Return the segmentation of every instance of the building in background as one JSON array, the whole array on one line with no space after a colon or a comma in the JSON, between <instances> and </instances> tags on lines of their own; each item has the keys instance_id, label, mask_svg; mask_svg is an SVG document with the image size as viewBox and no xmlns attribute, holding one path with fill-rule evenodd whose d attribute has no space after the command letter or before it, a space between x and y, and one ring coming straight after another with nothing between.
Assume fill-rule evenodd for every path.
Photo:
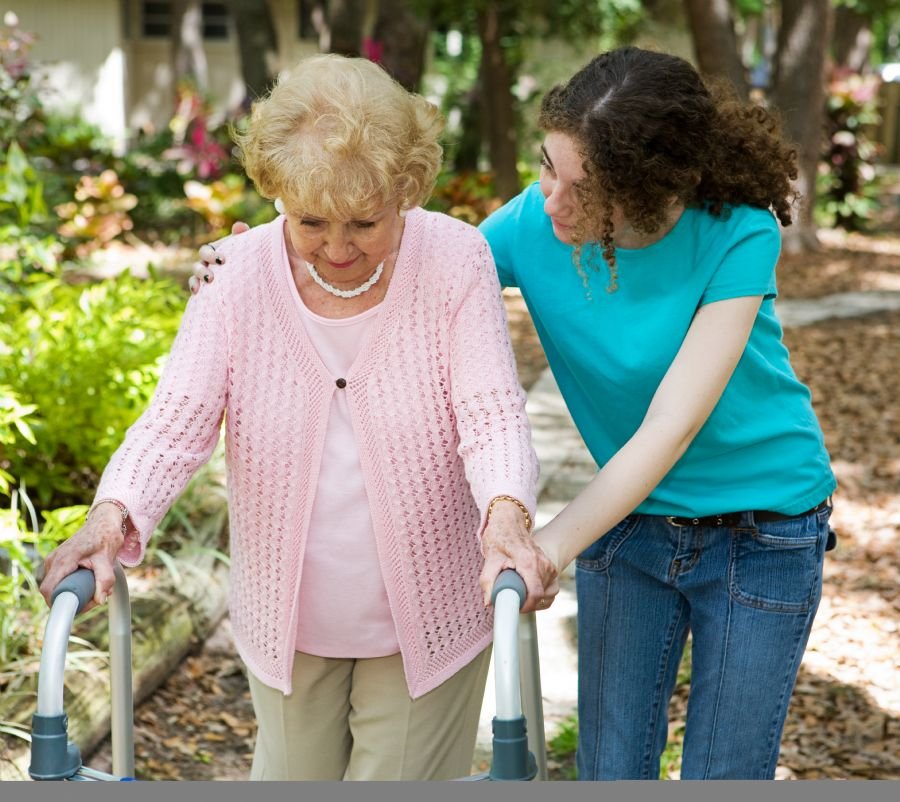
<instances>
[{"instance_id":1,"label":"building in background","mask_svg":"<svg viewBox=\"0 0 900 802\"><path fill-rule=\"evenodd\" d=\"M97 125L122 148L131 133L141 130L154 130L166 125L174 111L175 86L173 37L177 2L160 0L6 0L19 19L22 29L38 37L31 53L47 83L46 106L62 110L80 109L85 119ZM239 106L245 95L235 26L225 2L197 2L201 15L202 47L207 66L209 94L220 111ZM310 11L316 4L299 0L266 0L273 20L278 46L276 69L280 69L318 50L318 36L310 23Z\"/></svg>"}]
</instances>

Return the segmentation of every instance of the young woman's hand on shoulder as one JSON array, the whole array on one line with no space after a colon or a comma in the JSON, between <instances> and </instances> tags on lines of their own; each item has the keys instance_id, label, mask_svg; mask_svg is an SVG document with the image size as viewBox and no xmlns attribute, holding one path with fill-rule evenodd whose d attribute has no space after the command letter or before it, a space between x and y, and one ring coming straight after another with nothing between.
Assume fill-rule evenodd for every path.
<instances>
[{"instance_id":1,"label":"young woman's hand on shoulder","mask_svg":"<svg viewBox=\"0 0 900 802\"><path fill-rule=\"evenodd\" d=\"M210 243L200 247L198 254L199 260L192 265L192 274L188 282L191 293L196 293L203 283L211 283L214 279L215 275L213 266L219 267L225 264L226 258L216 247L216 243ZM246 223L239 221L232 224L231 237L241 234L251 229Z\"/></svg>"}]
</instances>

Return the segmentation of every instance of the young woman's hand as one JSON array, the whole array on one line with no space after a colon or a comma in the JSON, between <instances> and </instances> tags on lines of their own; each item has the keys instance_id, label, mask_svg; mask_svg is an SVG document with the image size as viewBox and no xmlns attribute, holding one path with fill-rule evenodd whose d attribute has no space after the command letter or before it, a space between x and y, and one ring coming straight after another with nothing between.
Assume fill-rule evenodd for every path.
<instances>
[{"instance_id":1,"label":"young woman's hand","mask_svg":"<svg viewBox=\"0 0 900 802\"><path fill-rule=\"evenodd\" d=\"M225 256L216 249L216 243L202 245L199 251L199 261L194 263L192 270L193 274L189 279L188 284L192 293L196 293L203 283L211 283L214 279L213 265L220 266L225 264ZM233 224L231 232L232 237L248 231L250 227L245 223L238 221Z\"/></svg>"},{"instance_id":2,"label":"young woman's hand","mask_svg":"<svg viewBox=\"0 0 900 802\"><path fill-rule=\"evenodd\" d=\"M495 504L482 537L482 549L485 561L480 580L486 606L490 604L492 589L497 577L502 570L511 568L517 571L526 585L527 595L521 609L523 613L547 609L552 603L559 590L557 566L534 541L532 534L526 526L522 511L517 505L503 501Z\"/></svg>"},{"instance_id":3,"label":"young woman's hand","mask_svg":"<svg viewBox=\"0 0 900 802\"><path fill-rule=\"evenodd\" d=\"M85 609L104 603L111 592L115 583L114 567L116 558L124 540L122 532L122 515L118 507L110 503L100 503L91 513L84 525L71 537L51 552L44 561L44 576L39 590L49 606L53 592L61 580L80 568L87 568L93 571L95 578L95 590L93 599Z\"/></svg>"}]
</instances>

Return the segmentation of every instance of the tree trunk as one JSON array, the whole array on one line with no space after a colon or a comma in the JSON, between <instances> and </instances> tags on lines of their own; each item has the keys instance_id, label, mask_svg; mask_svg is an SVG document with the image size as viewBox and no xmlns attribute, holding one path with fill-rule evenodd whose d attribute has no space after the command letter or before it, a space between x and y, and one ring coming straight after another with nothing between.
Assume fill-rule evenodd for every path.
<instances>
[{"instance_id":1,"label":"tree trunk","mask_svg":"<svg viewBox=\"0 0 900 802\"><path fill-rule=\"evenodd\" d=\"M242 77L245 83L248 99L252 100L265 94L271 86L273 76L269 68L269 56L277 54L278 48L275 30L268 3L264 0L229 0L228 7L234 21L238 42Z\"/></svg>"},{"instance_id":2,"label":"tree trunk","mask_svg":"<svg viewBox=\"0 0 900 802\"><path fill-rule=\"evenodd\" d=\"M868 17L847 6L839 6L835 9L834 32L832 40L832 51L836 66L844 67L856 72L861 72L868 66L869 56L873 40L871 21Z\"/></svg>"},{"instance_id":3,"label":"tree trunk","mask_svg":"<svg viewBox=\"0 0 900 802\"><path fill-rule=\"evenodd\" d=\"M410 91L417 91L424 71L426 46L429 32L429 28L426 22L410 10L408 0L379 0L377 17L371 39L375 51L369 54L372 59L379 63L402 85Z\"/></svg>"},{"instance_id":4,"label":"tree trunk","mask_svg":"<svg viewBox=\"0 0 900 802\"><path fill-rule=\"evenodd\" d=\"M354 57L360 57L363 53L363 41L366 31L367 23L371 17L373 0L332 0L327 4L328 12L328 52Z\"/></svg>"},{"instance_id":5,"label":"tree trunk","mask_svg":"<svg viewBox=\"0 0 900 802\"><path fill-rule=\"evenodd\" d=\"M177 84L186 79L195 85L200 91L208 90L208 70L202 35L202 4L194 0L177 0L173 5L172 53L176 90Z\"/></svg>"},{"instance_id":6,"label":"tree trunk","mask_svg":"<svg viewBox=\"0 0 900 802\"><path fill-rule=\"evenodd\" d=\"M685 8L694 44L695 55L700 72L704 75L727 78L734 86L740 97L746 99L748 95L748 84L745 69L740 58L731 7L729 0L684 0Z\"/></svg>"},{"instance_id":7,"label":"tree trunk","mask_svg":"<svg viewBox=\"0 0 900 802\"><path fill-rule=\"evenodd\" d=\"M486 113L488 126L488 140L490 161L495 175L495 187L499 196L505 201L517 194L520 188L517 167L517 136L514 105L512 91L512 72L507 62L501 42L499 13L495 2L489 0L478 15L478 26L482 47L481 78L483 85L483 107Z\"/></svg>"},{"instance_id":8,"label":"tree trunk","mask_svg":"<svg viewBox=\"0 0 900 802\"><path fill-rule=\"evenodd\" d=\"M814 219L814 213L817 166L823 149L826 60L826 52L830 37L832 14L831 0L782 0L782 18L779 32L772 99L773 105L781 112L787 133L797 147L799 156L799 175L797 187L803 197L798 219L785 232L784 246L788 252L817 248L819 244Z\"/></svg>"},{"instance_id":9,"label":"tree trunk","mask_svg":"<svg viewBox=\"0 0 900 802\"><path fill-rule=\"evenodd\" d=\"M465 97L466 101L461 112L460 136L453 162L453 171L458 172L465 172L474 171L478 169L487 127L484 123L483 106L483 79L479 78Z\"/></svg>"}]
</instances>

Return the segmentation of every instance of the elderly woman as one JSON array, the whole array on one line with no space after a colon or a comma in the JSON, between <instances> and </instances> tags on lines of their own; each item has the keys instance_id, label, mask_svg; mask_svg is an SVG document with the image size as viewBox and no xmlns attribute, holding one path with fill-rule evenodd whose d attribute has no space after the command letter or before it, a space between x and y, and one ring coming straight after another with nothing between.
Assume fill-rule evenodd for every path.
<instances>
[{"instance_id":1,"label":"elderly woman","mask_svg":"<svg viewBox=\"0 0 900 802\"><path fill-rule=\"evenodd\" d=\"M421 97L409 94L370 61L320 55L302 62L254 107L249 125L237 137L247 174L282 213L275 221L217 246L233 268L198 288L190 302L152 404L130 430L105 471L85 526L47 558L44 595L78 565L95 570L98 604L111 589L113 560L136 566L158 521L214 448L225 416L232 562L230 612L237 647L247 667L259 727L251 777L258 779L439 779L465 775L470 769L489 654L491 623L479 589L481 535L534 553L533 570L554 571L531 543L537 468L490 249L477 229L420 207L432 189L441 159L439 113Z\"/></svg>"}]
</instances>

